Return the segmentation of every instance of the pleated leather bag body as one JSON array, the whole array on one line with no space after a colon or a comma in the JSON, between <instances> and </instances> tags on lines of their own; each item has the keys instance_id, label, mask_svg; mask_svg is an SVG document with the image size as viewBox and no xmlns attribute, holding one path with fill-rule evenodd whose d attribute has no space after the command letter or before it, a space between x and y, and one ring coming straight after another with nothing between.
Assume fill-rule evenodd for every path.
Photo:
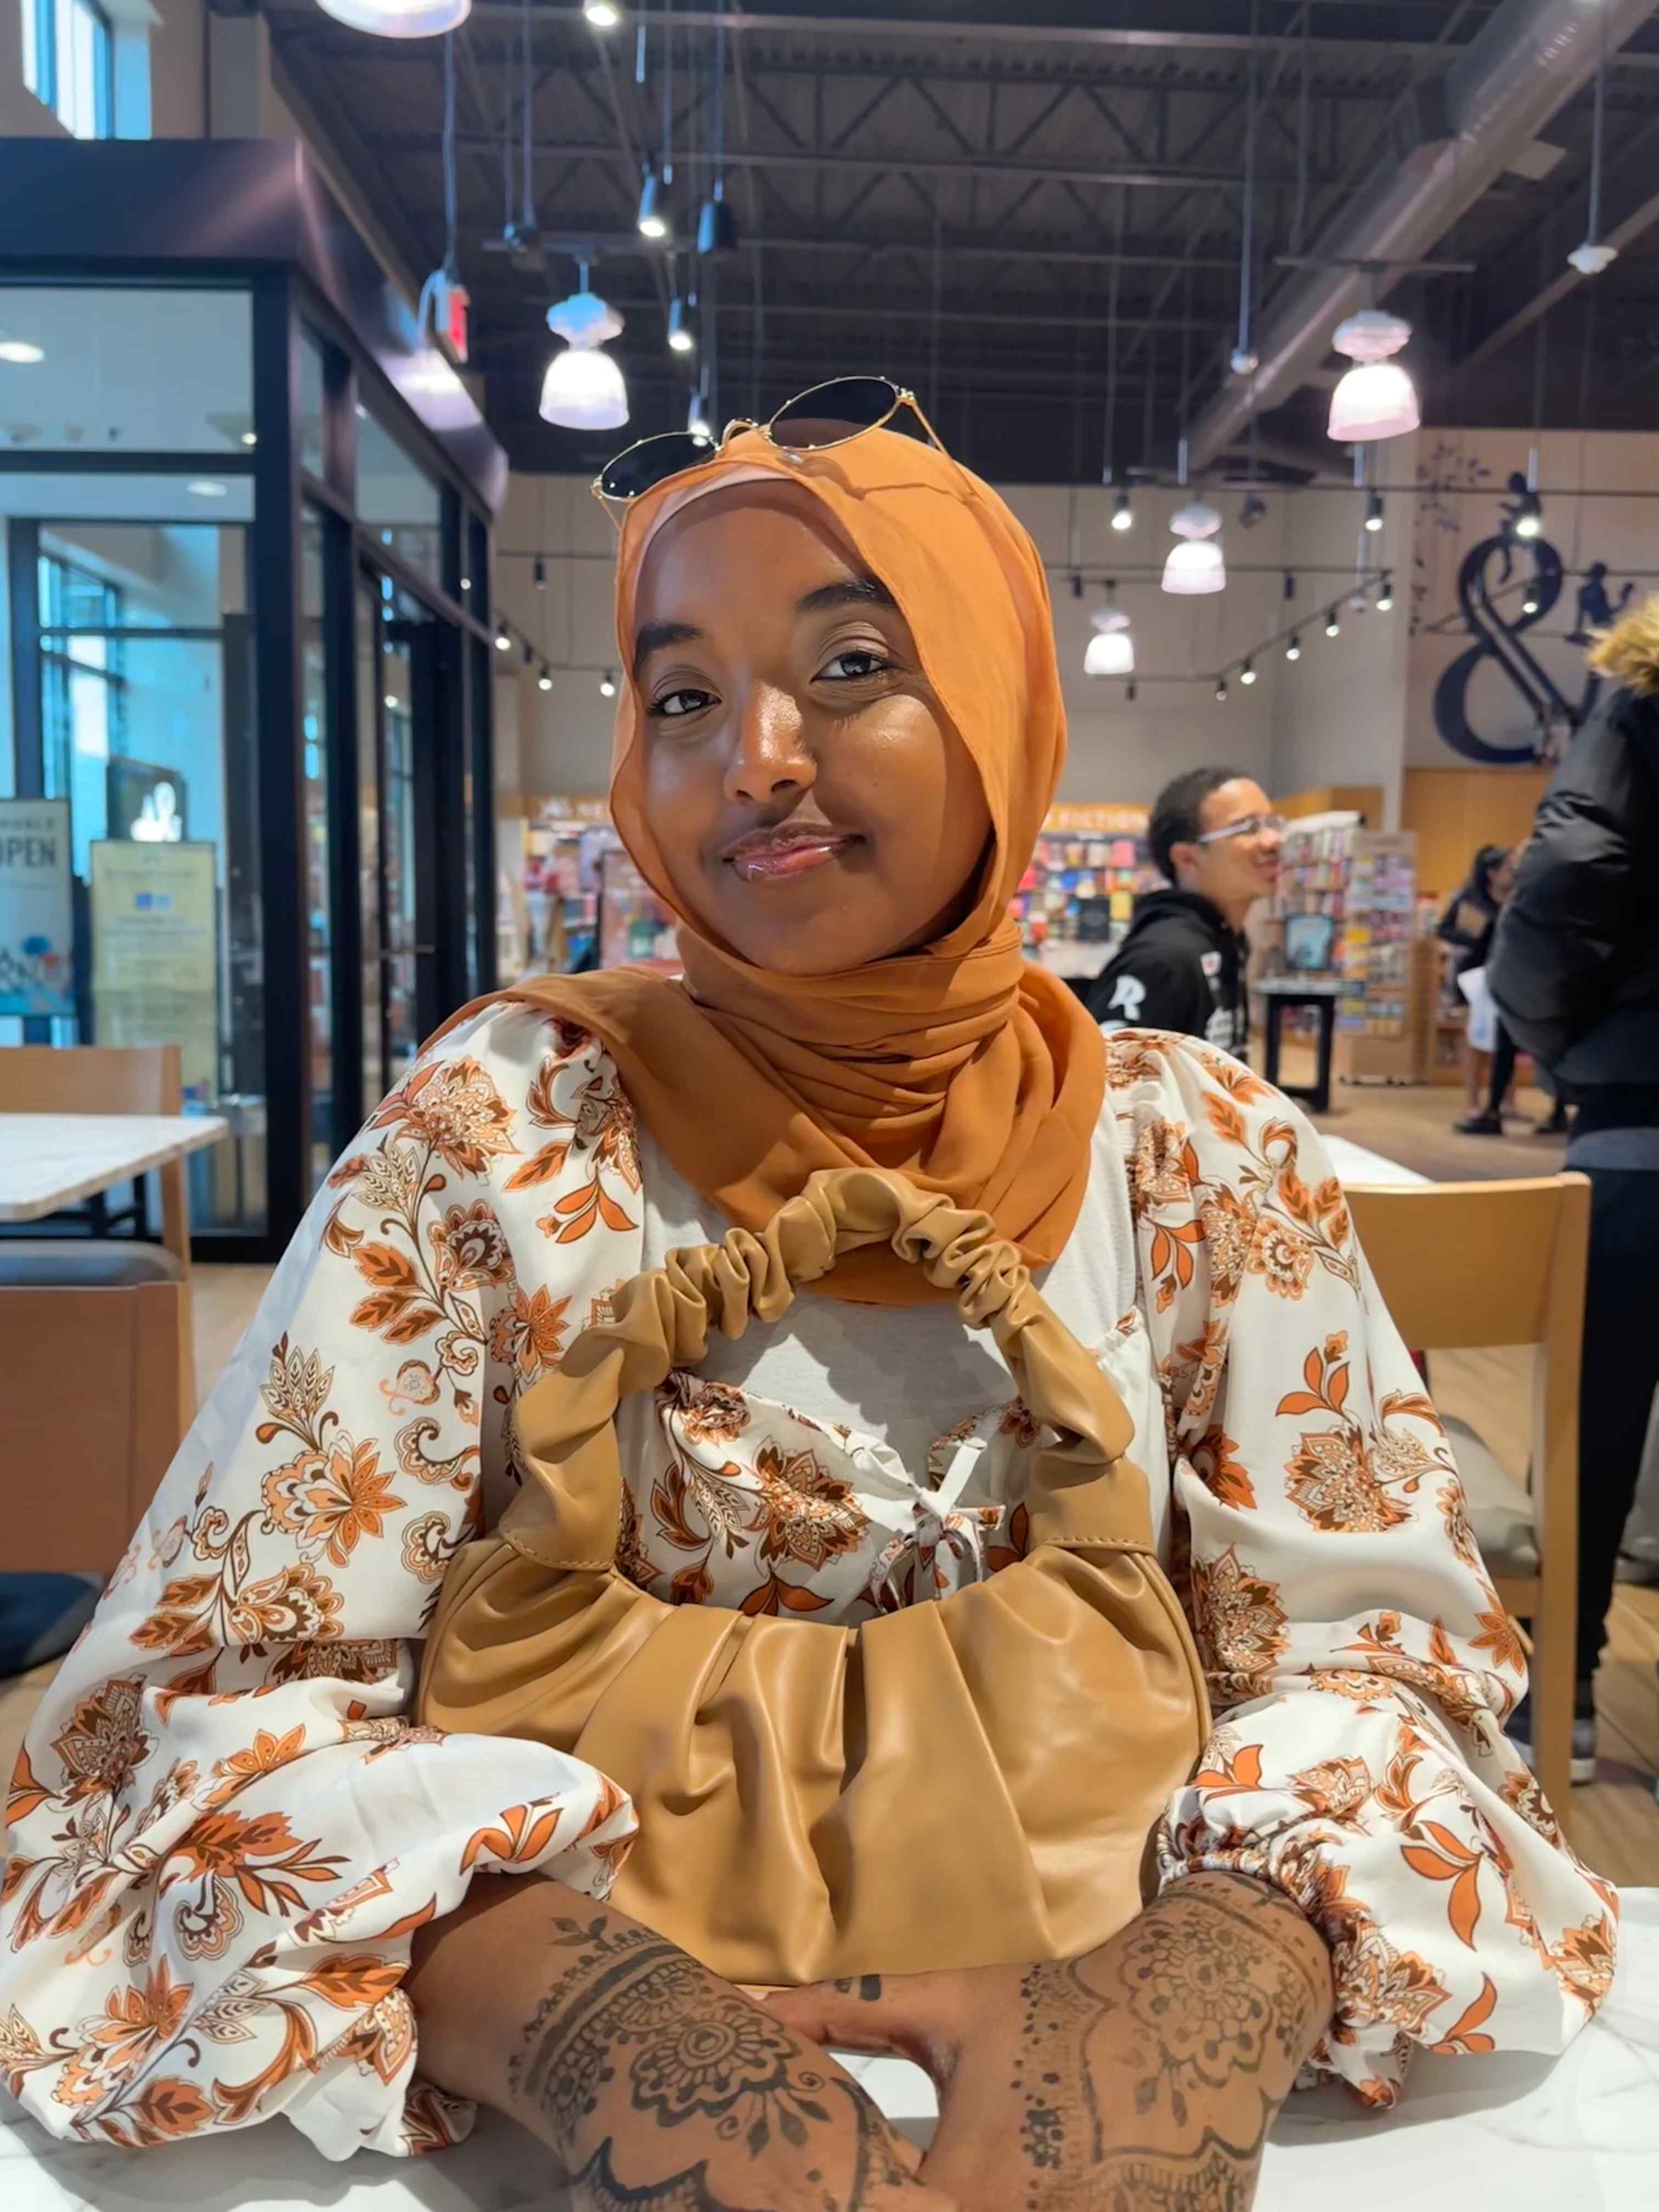
<instances>
[{"instance_id":1,"label":"pleated leather bag body","mask_svg":"<svg viewBox=\"0 0 1659 2212\"><path fill-rule=\"evenodd\" d=\"M641 1832L617 1881L614 1901L731 1979L787 1986L830 1976L1048 1960L1078 1954L1115 1933L1145 1901L1152 1832L1170 1796L1194 1768L1210 1724L1201 1671L1183 1613L1155 1556L1146 1476L1127 1457L1133 1426L1115 1388L1037 1293L1018 1255L988 1221L880 1170L817 1173L758 1237L741 1229L635 1278L518 1408L527 1481L493 1536L461 1551L448 1570L422 1675L421 1718L446 1729L536 1739L586 1759L632 1794ZM711 1318L735 1338L754 1315L772 1322L843 1252L884 1240L955 1297L967 1324L989 1328L1045 1440L1032 1455L1029 1554L983 1582L851 1628L663 1601L623 1577L615 1564L623 1487L614 1418L620 1400L703 1358Z\"/></svg>"}]
</instances>

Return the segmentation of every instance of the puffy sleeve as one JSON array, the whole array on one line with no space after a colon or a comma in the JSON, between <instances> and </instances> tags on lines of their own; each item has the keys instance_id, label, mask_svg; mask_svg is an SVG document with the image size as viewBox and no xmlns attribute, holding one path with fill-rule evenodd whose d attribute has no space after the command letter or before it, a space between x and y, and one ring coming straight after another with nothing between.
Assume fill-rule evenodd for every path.
<instances>
[{"instance_id":1,"label":"puffy sleeve","mask_svg":"<svg viewBox=\"0 0 1659 2212\"><path fill-rule=\"evenodd\" d=\"M544 1871L602 1895L635 1828L628 1798L592 1767L539 1745L437 1733L411 1720L421 1640L452 1553L495 1520L511 1488L514 1401L641 1259L639 1173L630 1110L601 1048L527 1010L495 1008L462 1025L418 1060L319 1194L239 1350L189 1434L89 1626L39 1707L12 1779L0 1923L0 2079L52 2131L142 2146L286 2113L326 2154L428 2150L465 2133L471 2111L419 2081L414 2012L402 1989L414 1930L456 1907L476 1870Z\"/></svg>"},{"instance_id":2,"label":"puffy sleeve","mask_svg":"<svg viewBox=\"0 0 1659 2212\"><path fill-rule=\"evenodd\" d=\"M1110 1091L1128 1157L1141 1283L1164 1386L1176 1504L1191 1545L1182 1571L1218 1723L1200 1769L1170 1805L1158 1842L1164 1881L1207 1869L1249 1874L1291 1895L1326 1936L1334 1959L1336 2010L1316 2060L1377 2106L1395 2101L1412 2044L1449 2053L1561 2050L1595 2010L1612 1979L1617 1911L1615 1893L1580 1863L1502 1724L1524 1684L1524 1654L1479 1558L1445 1434L1370 1274L1320 1139L1296 1108L1232 1060L1188 1040L1131 1033L1108 1039Z\"/></svg>"}]
</instances>

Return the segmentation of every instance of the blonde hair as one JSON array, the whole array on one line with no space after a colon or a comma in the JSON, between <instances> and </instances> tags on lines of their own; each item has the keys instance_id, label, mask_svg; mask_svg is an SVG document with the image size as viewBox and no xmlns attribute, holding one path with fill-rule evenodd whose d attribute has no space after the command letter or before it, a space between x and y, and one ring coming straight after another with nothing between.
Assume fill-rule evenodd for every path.
<instances>
[{"instance_id":1,"label":"blonde hair","mask_svg":"<svg viewBox=\"0 0 1659 2212\"><path fill-rule=\"evenodd\" d=\"M1645 696L1659 693L1659 594L1654 594L1606 631L1598 634L1587 659L1591 669Z\"/></svg>"}]
</instances>

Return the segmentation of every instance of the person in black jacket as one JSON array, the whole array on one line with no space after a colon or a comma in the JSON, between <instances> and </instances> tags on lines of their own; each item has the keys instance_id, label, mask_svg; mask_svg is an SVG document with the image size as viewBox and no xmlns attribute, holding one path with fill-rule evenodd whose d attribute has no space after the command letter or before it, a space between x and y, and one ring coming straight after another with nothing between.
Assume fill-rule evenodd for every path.
<instances>
[{"instance_id":1,"label":"person in black jacket","mask_svg":"<svg viewBox=\"0 0 1659 2212\"><path fill-rule=\"evenodd\" d=\"M1580 1414L1579 1684L1573 1779L1594 1776L1595 1732L1591 1686L1600 1660L1620 1534L1632 1503L1659 1371L1659 596L1616 624L1589 655L1591 665L1619 684L1574 741L1544 797L1496 932L1486 976L1505 1025L1577 1103L1566 1164L1588 1173L1594 1187Z\"/></svg>"},{"instance_id":2,"label":"person in black jacket","mask_svg":"<svg viewBox=\"0 0 1659 2212\"><path fill-rule=\"evenodd\" d=\"M1170 1030L1200 1037L1243 1059L1249 1036L1246 973L1249 947L1243 926L1252 903L1273 890L1285 825L1256 782L1230 767L1206 767L1186 772L1165 787L1152 808L1147 836L1152 860L1174 888L1145 894L1137 901L1129 933L1085 996L1091 1013L1108 1030L1129 1026Z\"/></svg>"}]
</instances>

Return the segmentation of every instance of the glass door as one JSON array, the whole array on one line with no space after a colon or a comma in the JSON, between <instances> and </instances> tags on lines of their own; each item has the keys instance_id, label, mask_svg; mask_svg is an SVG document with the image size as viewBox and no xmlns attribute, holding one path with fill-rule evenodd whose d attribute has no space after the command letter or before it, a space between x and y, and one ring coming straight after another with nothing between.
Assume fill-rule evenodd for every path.
<instances>
[{"instance_id":1,"label":"glass door","mask_svg":"<svg viewBox=\"0 0 1659 2212\"><path fill-rule=\"evenodd\" d=\"M438 1001L435 928L439 862L434 831L434 777L439 709L435 619L419 602L373 570L360 573L357 605L359 877L362 911L363 1097L370 1106L395 1085L445 1011Z\"/></svg>"}]
</instances>

